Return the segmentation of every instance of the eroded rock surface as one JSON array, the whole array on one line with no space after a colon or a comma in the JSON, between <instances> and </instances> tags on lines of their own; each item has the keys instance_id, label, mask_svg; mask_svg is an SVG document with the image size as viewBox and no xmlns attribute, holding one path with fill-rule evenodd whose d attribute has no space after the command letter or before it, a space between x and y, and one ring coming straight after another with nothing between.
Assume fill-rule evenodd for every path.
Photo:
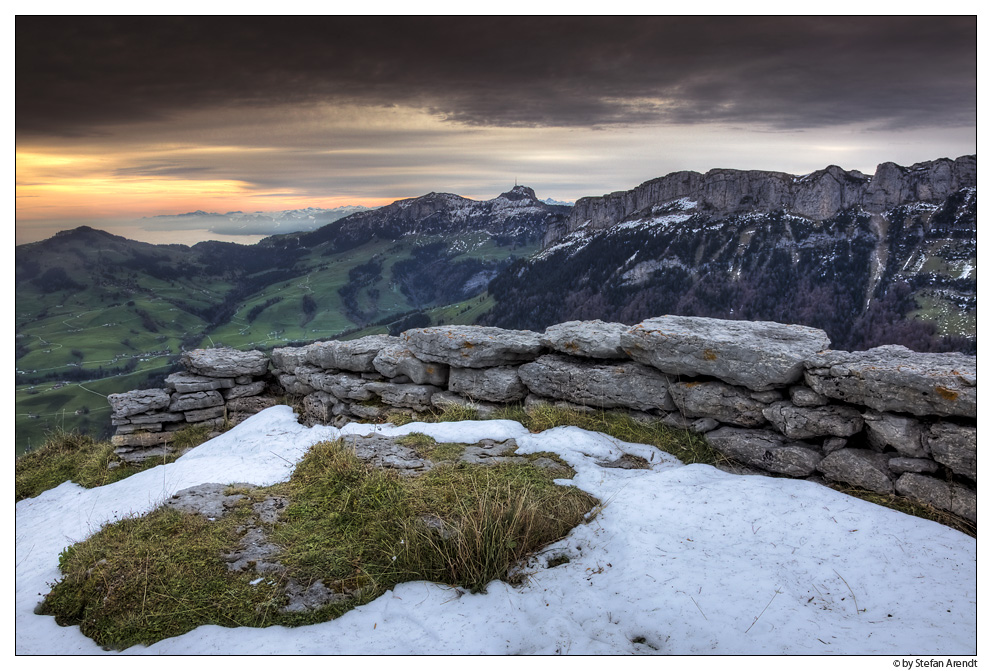
<instances>
[{"instance_id":1,"label":"eroded rock surface","mask_svg":"<svg viewBox=\"0 0 992 671\"><path fill-rule=\"evenodd\" d=\"M888 411L919 415L952 415L974 418L977 414L977 386L976 357L955 353L918 353L897 345L888 345L860 352L826 351L810 357L805 375L808 386L818 393L853 404L867 406L877 411Z\"/></svg>"},{"instance_id":2,"label":"eroded rock surface","mask_svg":"<svg viewBox=\"0 0 992 671\"><path fill-rule=\"evenodd\" d=\"M510 330L481 326L444 326L409 330L402 335L403 342L420 360L447 364L454 367L471 368L493 367L530 361L536 358L544 350L539 334L531 331Z\"/></svg>"},{"instance_id":3,"label":"eroded rock surface","mask_svg":"<svg viewBox=\"0 0 992 671\"><path fill-rule=\"evenodd\" d=\"M500 403L509 403L521 400L528 394L528 388L521 380L516 366L501 366L489 368L450 368L448 387L451 392L459 393L473 400L477 400Z\"/></svg>"},{"instance_id":4,"label":"eroded rock surface","mask_svg":"<svg viewBox=\"0 0 992 671\"><path fill-rule=\"evenodd\" d=\"M109 394L108 401L112 410L112 416L116 418L124 418L141 413L168 408L172 397L166 389L147 389L145 390L136 390L119 394Z\"/></svg>"},{"instance_id":5,"label":"eroded rock surface","mask_svg":"<svg viewBox=\"0 0 992 671\"><path fill-rule=\"evenodd\" d=\"M653 366L667 374L691 377L711 376L732 384L744 386L757 392L793 383L801 378L806 358L830 346L826 332L811 327L764 322L737 321L698 317L665 316L646 320L621 335L621 346L633 360Z\"/></svg>"},{"instance_id":6,"label":"eroded rock surface","mask_svg":"<svg viewBox=\"0 0 992 671\"><path fill-rule=\"evenodd\" d=\"M610 323L599 320L590 321L571 321L547 327L540 340L546 347L567 355L607 359L626 359L627 355L621 346L620 340L621 334L629 330L629 326L619 323Z\"/></svg>"},{"instance_id":7,"label":"eroded rock surface","mask_svg":"<svg viewBox=\"0 0 992 671\"><path fill-rule=\"evenodd\" d=\"M789 441L780 434L766 429L743 429L731 427L722 427L706 434L707 442L715 449L729 457L747 465L753 466L769 472L798 477L805 477L814 473L823 456L811 445L796 441Z\"/></svg>"},{"instance_id":8,"label":"eroded rock surface","mask_svg":"<svg viewBox=\"0 0 992 671\"><path fill-rule=\"evenodd\" d=\"M592 363L561 355L551 354L542 356L536 361L521 366L519 370L520 378L530 391L540 396L563 400L582 405L599 408L625 407L643 411L652 409L673 410L674 406L669 393L669 380L655 369L635 362Z\"/></svg>"},{"instance_id":9,"label":"eroded rock surface","mask_svg":"<svg viewBox=\"0 0 992 671\"><path fill-rule=\"evenodd\" d=\"M258 350L243 351L231 348L194 349L182 354L180 361L186 370L193 374L207 377L236 378L240 376L261 376L267 372L269 364L269 357Z\"/></svg>"},{"instance_id":10,"label":"eroded rock surface","mask_svg":"<svg viewBox=\"0 0 992 671\"><path fill-rule=\"evenodd\" d=\"M887 494L894 493L894 488L888 465L889 460L887 456L871 450L844 448L831 453L820 462L818 470L832 480L850 484L877 492Z\"/></svg>"}]
</instances>

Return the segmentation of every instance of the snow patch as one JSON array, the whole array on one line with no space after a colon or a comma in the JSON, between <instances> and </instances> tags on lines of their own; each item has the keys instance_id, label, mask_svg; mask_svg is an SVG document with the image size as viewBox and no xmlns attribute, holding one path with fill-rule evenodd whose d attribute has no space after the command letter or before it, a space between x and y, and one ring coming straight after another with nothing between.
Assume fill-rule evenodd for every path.
<instances>
[{"instance_id":1,"label":"snow patch","mask_svg":"<svg viewBox=\"0 0 992 671\"><path fill-rule=\"evenodd\" d=\"M124 515L146 513L177 490L202 483L243 481L263 485L285 480L311 444L345 435L424 433L444 442L516 439L520 453L554 451L573 467L576 476L560 484L582 488L603 502L597 515L533 558L523 570L529 576L520 588L494 581L483 594L426 582L406 583L333 621L304 627L232 628L204 625L182 636L128 649L125 654L694 654L976 655L976 541L955 530L855 499L808 481L727 474L707 465L685 465L657 449L566 426L533 435L518 423L505 420L395 426L351 423L341 429L299 426L290 408L281 406L264 410L227 433L196 448L172 464L159 466L108 486L86 490L69 482L16 505L16 654L108 654L73 627L58 627L52 617L35 615L32 609L58 575L58 552ZM647 459L648 469L628 470L602 466L626 453ZM548 568L549 560L558 556L570 561Z\"/></svg>"}]
</instances>

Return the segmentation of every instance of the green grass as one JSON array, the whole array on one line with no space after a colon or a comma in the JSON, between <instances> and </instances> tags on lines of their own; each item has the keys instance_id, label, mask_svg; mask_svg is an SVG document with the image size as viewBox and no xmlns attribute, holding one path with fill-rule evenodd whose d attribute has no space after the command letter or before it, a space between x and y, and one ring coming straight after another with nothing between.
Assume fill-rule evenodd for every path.
<instances>
[{"instance_id":1,"label":"green grass","mask_svg":"<svg viewBox=\"0 0 992 671\"><path fill-rule=\"evenodd\" d=\"M54 431L77 432L96 436L109 435L111 410L106 399L107 395L144 387L150 375L167 370L169 364L162 364L160 359L141 364L136 372L129 375L111 377L79 383L71 383L55 390L56 382L31 385L18 385L15 389L15 456L23 454L43 444L48 434Z\"/></svg>"},{"instance_id":2,"label":"green grass","mask_svg":"<svg viewBox=\"0 0 992 671\"><path fill-rule=\"evenodd\" d=\"M245 496L230 513L212 523L196 514L159 509L146 516L109 524L92 537L65 550L60 557L61 578L46 597L40 611L55 616L60 625L76 624L100 645L120 649L177 635L207 623L234 626L304 625L331 619L407 580L427 580L481 590L494 579L508 580L510 567L542 547L565 536L598 502L575 488L555 485L552 478L561 476L524 463L494 466L444 464L418 478L404 478L360 462L341 440L313 445L288 482L265 488L237 490ZM252 505L276 494L289 500L276 524L263 524L270 540L283 549L277 559L286 569L253 586L255 572L229 572L220 555L236 548L240 530L249 520ZM279 588L290 579L307 586L318 580L349 598L306 613L279 613L286 600Z\"/></svg>"},{"instance_id":3,"label":"green grass","mask_svg":"<svg viewBox=\"0 0 992 671\"><path fill-rule=\"evenodd\" d=\"M659 423L643 423L624 413L614 412L585 413L549 405L526 410L520 405L504 407L491 418L516 420L533 432L541 432L557 426L573 426L610 435L623 441L651 445L677 458L686 464L702 463L717 466L733 466L737 463L709 446L701 435L689 431L671 428ZM973 537L977 537L977 524L953 514L902 496L881 494L840 483L833 483L828 486L845 494L910 515L937 522L955 529ZM424 421L459 421L480 419L476 411L458 406L451 406L443 411L427 418Z\"/></svg>"},{"instance_id":4,"label":"green grass","mask_svg":"<svg viewBox=\"0 0 992 671\"><path fill-rule=\"evenodd\" d=\"M977 314L973 311L963 312L952 302L926 291L922 291L915 294L914 299L919 309L909 313L909 317L933 322L939 335L960 335L975 336L977 332Z\"/></svg>"},{"instance_id":5,"label":"green grass","mask_svg":"<svg viewBox=\"0 0 992 671\"><path fill-rule=\"evenodd\" d=\"M459 458L464 452L464 445L457 443L439 443L431 437L420 433L411 433L397 439L396 442L402 445L413 448L421 456L433 461L453 461Z\"/></svg>"},{"instance_id":6,"label":"green grass","mask_svg":"<svg viewBox=\"0 0 992 671\"><path fill-rule=\"evenodd\" d=\"M43 446L20 457L15 462L15 501L34 497L67 481L89 488L110 484L157 465L174 461L175 458L149 459L138 465L129 464L120 460L114 453L114 447L108 442L97 441L88 436L63 430L56 430L50 434Z\"/></svg>"}]
</instances>

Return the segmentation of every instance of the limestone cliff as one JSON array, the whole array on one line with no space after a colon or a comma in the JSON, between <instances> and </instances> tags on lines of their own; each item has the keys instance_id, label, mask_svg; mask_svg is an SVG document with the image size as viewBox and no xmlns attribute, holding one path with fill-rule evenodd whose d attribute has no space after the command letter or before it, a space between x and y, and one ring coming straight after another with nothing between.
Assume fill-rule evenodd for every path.
<instances>
[{"instance_id":1,"label":"limestone cliff","mask_svg":"<svg viewBox=\"0 0 992 671\"><path fill-rule=\"evenodd\" d=\"M696 207L717 216L754 212L770 212L779 211L817 221L827 219L851 208L871 213L878 213L911 202L939 203L959 189L976 186L977 156L969 155L952 160L944 158L915 164L907 168L890 162L879 164L873 177L854 170L848 172L834 165L801 177L780 172L715 169L703 174L690 171L681 171L648 181L631 190L611 193L603 196L582 198L577 201L564 225L552 227L545 238L545 245L551 244L567 234L580 229L602 229L646 213L653 207L684 198L694 202Z\"/></svg>"}]
</instances>

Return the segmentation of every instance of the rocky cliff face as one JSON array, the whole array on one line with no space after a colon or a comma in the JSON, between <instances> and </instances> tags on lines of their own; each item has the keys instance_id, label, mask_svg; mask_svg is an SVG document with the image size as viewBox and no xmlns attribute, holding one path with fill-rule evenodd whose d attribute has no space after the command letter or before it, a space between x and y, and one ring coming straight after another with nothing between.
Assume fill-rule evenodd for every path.
<instances>
[{"instance_id":1,"label":"rocky cliff face","mask_svg":"<svg viewBox=\"0 0 992 671\"><path fill-rule=\"evenodd\" d=\"M683 198L694 202L699 209L717 217L748 212L768 213L778 211L817 221L825 220L851 208L877 214L910 202L939 203L958 190L976 185L977 156L971 155L951 160L945 158L916 164L907 168L889 162L879 165L874 176L830 166L805 176L797 176L779 172L714 169L704 174L688 171L677 172L646 182L632 190L579 199L564 225L551 229L544 242L551 244L565 235L580 229L602 229L632 218L642 217L654 207Z\"/></svg>"},{"instance_id":2,"label":"rocky cliff face","mask_svg":"<svg viewBox=\"0 0 992 671\"><path fill-rule=\"evenodd\" d=\"M549 205L539 200L531 187L516 186L511 190L487 201L477 201L448 193L430 193L420 197L398 201L378 209L353 215L299 238L301 246L310 247L332 239L336 247L362 243L375 236L388 239L397 239L406 235L454 234L469 231L479 231L494 235L511 237L523 242L528 239L542 240L550 227L561 227L570 209L566 206Z\"/></svg>"},{"instance_id":3,"label":"rocky cliff face","mask_svg":"<svg viewBox=\"0 0 992 671\"><path fill-rule=\"evenodd\" d=\"M899 343L918 351L973 350L976 321L977 217L976 156L953 160L941 159L905 168L886 162L870 177L832 167L801 177L781 173L714 170L705 174L682 172L648 182L633 190L577 201L568 220L550 230L542 252L499 275L488 288L498 305L480 323L511 328L540 329L554 322L600 318L632 323L658 313L805 324L826 330L836 345L852 350Z\"/></svg>"}]
</instances>

